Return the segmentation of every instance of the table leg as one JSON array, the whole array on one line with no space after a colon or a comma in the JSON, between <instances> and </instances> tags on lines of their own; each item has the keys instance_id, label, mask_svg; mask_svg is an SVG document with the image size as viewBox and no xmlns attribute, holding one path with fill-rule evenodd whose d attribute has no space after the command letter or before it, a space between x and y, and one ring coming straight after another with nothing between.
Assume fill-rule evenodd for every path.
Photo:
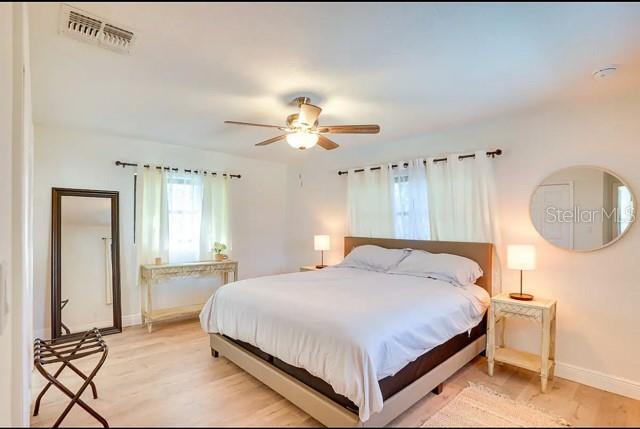
<instances>
[{"instance_id":1,"label":"table leg","mask_svg":"<svg viewBox=\"0 0 640 429\"><path fill-rule=\"evenodd\" d=\"M151 314L152 312L152 282L148 280L147 285L147 315L145 319L148 332L148 333L152 333L153 326Z\"/></svg>"},{"instance_id":2,"label":"table leg","mask_svg":"<svg viewBox=\"0 0 640 429\"><path fill-rule=\"evenodd\" d=\"M550 379L553 379L555 375L555 351L556 345L555 341L556 335L556 319L555 314L551 316L550 339L550 349L549 358L552 362L552 365L550 369L549 374Z\"/></svg>"},{"instance_id":3,"label":"table leg","mask_svg":"<svg viewBox=\"0 0 640 429\"><path fill-rule=\"evenodd\" d=\"M494 372L494 366L495 344L495 317L494 312L492 307L489 308L488 317L487 342L486 348L487 352L488 368L488 372L489 376L493 376Z\"/></svg>"},{"instance_id":4,"label":"table leg","mask_svg":"<svg viewBox=\"0 0 640 429\"><path fill-rule=\"evenodd\" d=\"M542 333L541 362L541 371L540 375L541 379L541 390L544 394L547 390L547 385L549 374L550 341L551 333L551 326L550 313L547 309L543 313Z\"/></svg>"},{"instance_id":5,"label":"table leg","mask_svg":"<svg viewBox=\"0 0 640 429\"><path fill-rule=\"evenodd\" d=\"M141 302L141 321L143 326L146 326L146 317L145 315L147 310L146 297L145 298L146 290L146 280L142 279L141 280L140 300Z\"/></svg>"}]
</instances>

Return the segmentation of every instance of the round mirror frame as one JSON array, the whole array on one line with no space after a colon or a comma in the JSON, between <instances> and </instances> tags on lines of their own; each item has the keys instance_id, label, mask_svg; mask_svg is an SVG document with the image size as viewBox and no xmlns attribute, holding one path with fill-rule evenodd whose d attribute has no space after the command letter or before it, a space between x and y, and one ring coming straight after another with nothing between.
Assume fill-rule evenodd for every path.
<instances>
[{"instance_id":1,"label":"round mirror frame","mask_svg":"<svg viewBox=\"0 0 640 429\"><path fill-rule=\"evenodd\" d=\"M609 169L595 165L583 164L573 165L560 168L547 175L541 180L538 183L530 194L528 209L530 222L537 234L548 244L556 248L570 252L587 253L601 250L614 244L626 235L635 223L635 217L637 213L637 199L632 189L624 179ZM585 168L596 169L608 174L616 178L627 187L631 196L633 204L633 217L628 227L619 235L613 239L599 247L588 249L576 249L563 247L551 242L541 234L536 227L533 221L531 210L533 199L538 188L543 185L548 178L560 172L575 168Z\"/></svg>"}]
</instances>

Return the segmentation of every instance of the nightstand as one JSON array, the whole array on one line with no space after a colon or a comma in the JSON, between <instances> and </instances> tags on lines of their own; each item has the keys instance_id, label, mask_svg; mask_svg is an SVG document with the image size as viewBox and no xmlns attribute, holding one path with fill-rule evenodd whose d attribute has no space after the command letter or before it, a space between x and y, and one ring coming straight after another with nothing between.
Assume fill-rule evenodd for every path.
<instances>
[{"instance_id":1,"label":"nightstand","mask_svg":"<svg viewBox=\"0 0 640 429\"><path fill-rule=\"evenodd\" d=\"M317 271L321 269L322 268L318 268L314 265L306 265L308 266L304 266L300 267L300 272L311 271Z\"/></svg>"},{"instance_id":2,"label":"nightstand","mask_svg":"<svg viewBox=\"0 0 640 429\"><path fill-rule=\"evenodd\" d=\"M546 392L548 379L553 379L555 367L556 300L541 299L537 298L531 301L520 301L509 298L508 294L501 294L491 299L491 305L488 316L487 345L488 373L493 376L495 362L501 362L530 370L539 373L541 378L541 392ZM525 352L506 347L504 337L506 322L508 317L521 318L538 323L542 330L542 338L541 351L539 355ZM502 322L499 347L496 341L496 325Z\"/></svg>"}]
</instances>

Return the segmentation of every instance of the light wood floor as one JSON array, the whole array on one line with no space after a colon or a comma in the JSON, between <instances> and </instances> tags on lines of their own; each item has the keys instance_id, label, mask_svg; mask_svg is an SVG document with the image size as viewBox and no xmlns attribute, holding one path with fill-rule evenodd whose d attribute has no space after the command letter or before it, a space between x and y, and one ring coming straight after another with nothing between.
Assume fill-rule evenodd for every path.
<instances>
[{"instance_id":1,"label":"light wood floor","mask_svg":"<svg viewBox=\"0 0 640 429\"><path fill-rule=\"evenodd\" d=\"M142 327L128 328L121 334L105 337L110 349L107 361L96 379L99 399L92 399L89 388L82 398L105 417L112 426L320 426L316 421L224 358L214 359L210 356L207 336L200 329L197 321L182 321L158 326L151 335ZM538 378L531 372L498 365L494 377L487 377L485 359L479 357L453 376L445 385L444 392L438 396L430 394L393 422L392 426L419 426L432 414L445 404L470 382L484 385L518 400L528 401L534 405L564 418L574 426L640 426L640 402L562 379L556 378L549 393L540 395ZM68 401L60 392L51 388L44 398L39 416L32 418L32 426L51 426ZM76 405L61 426L98 426L97 421ZM69 370L60 378L75 391L81 381ZM34 399L44 383L37 372L34 376ZM93 362L84 362L80 367L89 371Z\"/></svg>"}]
</instances>

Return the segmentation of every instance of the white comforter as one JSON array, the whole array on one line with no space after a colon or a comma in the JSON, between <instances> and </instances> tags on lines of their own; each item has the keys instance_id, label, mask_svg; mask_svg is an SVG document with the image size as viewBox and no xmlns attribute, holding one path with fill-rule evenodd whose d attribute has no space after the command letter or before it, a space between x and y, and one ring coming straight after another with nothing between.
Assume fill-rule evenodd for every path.
<instances>
[{"instance_id":1,"label":"white comforter","mask_svg":"<svg viewBox=\"0 0 640 429\"><path fill-rule=\"evenodd\" d=\"M480 322L489 302L489 295L479 286L457 287L441 281L404 275L395 275L349 268L328 268L319 271L287 274L244 280L223 286L209 300L200 314L201 328L210 333L219 333L251 344L293 366L302 368L330 384L336 392L345 396L358 405L360 421L366 421L374 413L382 410L383 400L378 381L395 373L429 350L470 329Z\"/></svg>"}]
</instances>

